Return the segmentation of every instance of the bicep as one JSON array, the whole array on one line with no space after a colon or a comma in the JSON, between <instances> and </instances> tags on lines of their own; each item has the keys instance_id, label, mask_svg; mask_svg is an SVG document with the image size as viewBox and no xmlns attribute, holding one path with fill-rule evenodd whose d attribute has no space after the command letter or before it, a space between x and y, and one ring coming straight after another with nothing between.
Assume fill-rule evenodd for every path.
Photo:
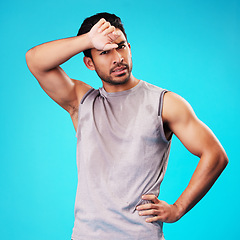
<instances>
[{"instance_id":1,"label":"bicep","mask_svg":"<svg viewBox=\"0 0 240 240\"><path fill-rule=\"evenodd\" d=\"M168 124L170 129L190 152L199 157L204 153L208 154L209 152L218 151L221 147L220 143L210 129L201 121L197 118L193 110L189 104L183 99L177 95L173 95L172 99L167 99L166 101L168 106L168 110L164 110L168 118Z\"/></svg>"},{"instance_id":2,"label":"bicep","mask_svg":"<svg viewBox=\"0 0 240 240\"><path fill-rule=\"evenodd\" d=\"M210 129L202 122L194 116L193 116L186 122L179 122L172 125L171 127L174 133L183 144L190 152L199 157L201 157L203 153L208 153L206 152L211 151L219 147L218 141Z\"/></svg>"},{"instance_id":3,"label":"bicep","mask_svg":"<svg viewBox=\"0 0 240 240\"><path fill-rule=\"evenodd\" d=\"M47 93L47 95L51 98L62 107L69 112L70 111L72 106L74 105L78 105L78 104L82 97L91 87L88 85L80 81L74 80L68 77L68 76L61 67L59 67L59 66L55 68L45 72L37 72L32 71L33 75L35 76L43 90Z\"/></svg>"}]
</instances>

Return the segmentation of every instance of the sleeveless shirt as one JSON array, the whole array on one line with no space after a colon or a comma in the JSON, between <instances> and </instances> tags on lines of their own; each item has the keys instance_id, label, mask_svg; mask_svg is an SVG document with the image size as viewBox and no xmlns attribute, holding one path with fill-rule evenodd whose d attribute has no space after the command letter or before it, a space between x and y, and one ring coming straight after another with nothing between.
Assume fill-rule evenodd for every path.
<instances>
[{"instance_id":1,"label":"sleeveless shirt","mask_svg":"<svg viewBox=\"0 0 240 240\"><path fill-rule=\"evenodd\" d=\"M72 236L72 240L144 240L148 239L155 240L164 240L162 229L163 225L161 221L150 223L145 222L146 216L139 216L136 206L147 202L140 197L144 194L153 194L159 197L160 186L166 170L171 142L165 138L162 119L162 111L163 95L167 91L141 80L136 86L128 90L119 92L109 93L102 88L97 90L92 88L86 93L81 102L79 108L77 136L77 157L78 181L75 205L75 221Z\"/></svg>"}]
</instances>

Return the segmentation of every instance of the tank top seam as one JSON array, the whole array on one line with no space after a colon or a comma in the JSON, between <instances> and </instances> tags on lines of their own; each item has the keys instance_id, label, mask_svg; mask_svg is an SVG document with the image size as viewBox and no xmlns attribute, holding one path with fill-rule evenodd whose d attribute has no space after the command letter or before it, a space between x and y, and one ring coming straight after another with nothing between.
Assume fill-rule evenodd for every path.
<instances>
[{"instance_id":1,"label":"tank top seam","mask_svg":"<svg viewBox=\"0 0 240 240\"><path fill-rule=\"evenodd\" d=\"M162 138L164 142L169 144L169 142L171 141L171 137L170 140L167 140L165 135L164 130L162 116L163 100L164 94L169 91L166 89L161 88L157 86L155 86L151 84L149 85L151 85L158 88L159 89L149 89L146 84L141 86L143 87L148 91L153 92L157 94L161 94L159 96L159 103L157 111L157 116L160 120L161 124L160 129L160 133ZM142 81L145 83L148 83L144 81Z\"/></svg>"},{"instance_id":2,"label":"tank top seam","mask_svg":"<svg viewBox=\"0 0 240 240\"><path fill-rule=\"evenodd\" d=\"M135 92L144 84L144 81L143 80L139 80L139 83L133 87L129 89L123 91L117 92L107 92L103 87L99 88L99 90L100 94L104 96L106 98L115 98L125 96L127 96L134 93Z\"/></svg>"},{"instance_id":3,"label":"tank top seam","mask_svg":"<svg viewBox=\"0 0 240 240\"><path fill-rule=\"evenodd\" d=\"M165 89L164 88L160 95L159 100L158 116L160 118L161 124L160 132L163 139L166 143L168 143L171 141L171 137L170 140L167 139L164 132L164 126L162 116L163 102L163 98L165 93L169 91Z\"/></svg>"},{"instance_id":4,"label":"tank top seam","mask_svg":"<svg viewBox=\"0 0 240 240\"><path fill-rule=\"evenodd\" d=\"M90 88L84 95L81 100L78 108L78 117L77 126L77 130L75 136L76 137L78 137L79 128L80 124L80 118L82 105L84 104L85 100L87 100L91 94L99 90L93 89L95 88Z\"/></svg>"}]
</instances>

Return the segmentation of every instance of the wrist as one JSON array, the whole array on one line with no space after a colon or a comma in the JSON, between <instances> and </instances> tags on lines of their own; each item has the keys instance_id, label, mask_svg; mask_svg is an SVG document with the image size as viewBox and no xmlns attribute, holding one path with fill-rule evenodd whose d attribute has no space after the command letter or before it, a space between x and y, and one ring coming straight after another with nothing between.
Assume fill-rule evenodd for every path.
<instances>
[{"instance_id":1,"label":"wrist","mask_svg":"<svg viewBox=\"0 0 240 240\"><path fill-rule=\"evenodd\" d=\"M89 32L85 34L84 33L84 38L85 36L87 46L88 46L86 50L89 49L90 49L94 48L93 41L92 43L92 38L90 32Z\"/></svg>"},{"instance_id":2,"label":"wrist","mask_svg":"<svg viewBox=\"0 0 240 240\"><path fill-rule=\"evenodd\" d=\"M77 41L75 45L79 47L80 47L80 52L82 52L89 49L93 48L93 45L91 41L88 33L83 34L78 36L76 36L77 40Z\"/></svg>"},{"instance_id":3,"label":"wrist","mask_svg":"<svg viewBox=\"0 0 240 240\"><path fill-rule=\"evenodd\" d=\"M177 220L178 220L185 214L185 210L183 206L180 204L176 202L172 205L175 207L175 212Z\"/></svg>"}]
</instances>

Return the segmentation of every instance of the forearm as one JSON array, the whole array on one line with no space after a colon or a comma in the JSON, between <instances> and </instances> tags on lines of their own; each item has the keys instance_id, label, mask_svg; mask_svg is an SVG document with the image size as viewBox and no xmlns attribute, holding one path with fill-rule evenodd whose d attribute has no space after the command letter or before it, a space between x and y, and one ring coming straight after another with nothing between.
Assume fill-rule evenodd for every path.
<instances>
[{"instance_id":1,"label":"forearm","mask_svg":"<svg viewBox=\"0 0 240 240\"><path fill-rule=\"evenodd\" d=\"M225 151L221 153L209 154L202 155L199 162L197 167L187 187L181 195L174 204L178 209L178 218L180 218L185 214L193 207L197 204L208 191L212 186L226 166L228 162L227 155L226 157Z\"/></svg>"},{"instance_id":2,"label":"forearm","mask_svg":"<svg viewBox=\"0 0 240 240\"><path fill-rule=\"evenodd\" d=\"M93 48L87 34L85 34L80 36L62 39L42 44L31 49L27 52L26 57L27 63L30 69L45 72L50 70L60 65L68 60L75 55L87 49Z\"/></svg>"},{"instance_id":3,"label":"forearm","mask_svg":"<svg viewBox=\"0 0 240 240\"><path fill-rule=\"evenodd\" d=\"M180 140L189 151L200 158L200 160L187 187L175 203L170 205L162 200L158 200L155 195L144 195L143 199L152 201L154 203L144 204L137 208L140 215L154 215L146 219L147 222L161 221L166 222L176 222L193 207L197 204L197 203L208 191L217 179L228 163L228 159L224 150L220 143L208 127L205 125L197 118L189 104L183 99L177 95L172 93L164 95L164 106L162 112L163 119L167 122L171 130Z\"/></svg>"}]
</instances>

